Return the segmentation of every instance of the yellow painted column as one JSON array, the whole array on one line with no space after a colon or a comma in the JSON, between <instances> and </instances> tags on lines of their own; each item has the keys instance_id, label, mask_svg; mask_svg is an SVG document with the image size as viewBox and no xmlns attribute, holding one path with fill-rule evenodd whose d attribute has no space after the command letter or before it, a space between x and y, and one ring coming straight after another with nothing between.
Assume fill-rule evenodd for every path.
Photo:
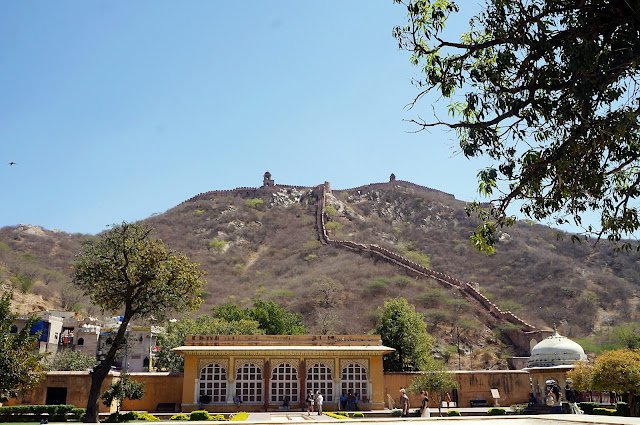
<instances>
[{"instance_id":1,"label":"yellow painted column","mask_svg":"<svg viewBox=\"0 0 640 425\"><path fill-rule=\"evenodd\" d=\"M193 355L185 355L184 362L184 376L183 383L182 404L196 404L198 400L195 400L195 383L198 378L198 357Z\"/></svg>"}]
</instances>

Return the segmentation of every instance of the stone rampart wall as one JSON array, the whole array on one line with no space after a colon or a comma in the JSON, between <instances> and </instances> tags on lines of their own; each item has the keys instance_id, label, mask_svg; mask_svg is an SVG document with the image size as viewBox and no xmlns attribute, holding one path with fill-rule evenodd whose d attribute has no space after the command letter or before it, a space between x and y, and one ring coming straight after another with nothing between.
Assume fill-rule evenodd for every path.
<instances>
[{"instance_id":1,"label":"stone rampart wall","mask_svg":"<svg viewBox=\"0 0 640 425\"><path fill-rule=\"evenodd\" d=\"M324 209L325 205L324 186L319 186L314 190L318 198L316 213L316 228L319 240L324 244L345 248L360 253L366 253L393 263L403 268L408 274L431 278L446 287L454 287L461 291L464 297L474 302L481 307L483 312L492 318L519 326L523 332L529 332L537 330L534 326L526 322L511 312L502 310L476 289L474 284L462 281L452 276L425 267L399 254L374 244L364 244L346 240L334 240L330 238L326 230ZM361 187L370 188L381 184L388 188L388 183L381 183ZM529 347L519 347L527 352Z\"/></svg>"}]
</instances>

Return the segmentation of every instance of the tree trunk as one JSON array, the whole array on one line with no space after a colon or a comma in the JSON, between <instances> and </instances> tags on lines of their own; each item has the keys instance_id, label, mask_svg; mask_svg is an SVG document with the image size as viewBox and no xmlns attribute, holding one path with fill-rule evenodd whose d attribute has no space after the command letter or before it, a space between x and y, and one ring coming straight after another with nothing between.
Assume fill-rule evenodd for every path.
<instances>
[{"instance_id":1,"label":"tree trunk","mask_svg":"<svg viewBox=\"0 0 640 425\"><path fill-rule=\"evenodd\" d=\"M83 421L85 423L99 423L99 400L101 393L101 387L113 364L118 350L126 344L125 334L130 320L131 320L131 314L125 311L125 315L105 359L95 367L91 375L91 385L88 396L87 405Z\"/></svg>"}]
</instances>

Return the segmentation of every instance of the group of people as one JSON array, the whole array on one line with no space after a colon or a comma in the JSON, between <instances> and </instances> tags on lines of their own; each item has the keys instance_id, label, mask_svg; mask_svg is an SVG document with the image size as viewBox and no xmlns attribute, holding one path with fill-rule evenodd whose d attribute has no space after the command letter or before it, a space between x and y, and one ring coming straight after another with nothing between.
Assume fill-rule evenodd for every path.
<instances>
[{"instance_id":1,"label":"group of people","mask_svg":"<svg viewBox=\"0 0 640 425\"><path fill-rule=\"evenodd\" d=\"M420 417L430 417L430 411L428 403L429 402L428 393L425 391L420 391ZM402 411L402 416L408 416L410 404L408 395L405 389L401 387L400 392L400 404ZM446 393L444 400L446 403L447 409L449 406L452 401L450 394Z\"/></svg>"},{"instance_id":2,"label":"group of people","mask_svg":"<svg viewBox=\"0 0 640 425\"><path fill-rule=\"evenodd\" d=\"M420 394L421 405L420 410L420 417L430 417L430 412L428 404L429 399L428 395L425 391L421 391ZM405 417L409 415L409 398L405 389L401 387L400 392L401 396L400 399L400 403L402 411L402 416Z\"/></svg>"},{"instance_id":3,"label":"group of people","mask_svg":"<svg viewBox=\"0 0 640 425\"><path fill-rule=\"evenodd\" d=\"M311 415L311 413L315 411L318 415L322 415L322 409L324 398L320 392L321 391L317 391L314 396L313 390L309 392L305 400L307 409L307 415Z\"/></svg>"},{"instance_id":4,"label":"group of people","mask_svg":"<svg viewBox=\"0 0 640 425\"><path fill-rule=\"evenodd\" d=\"M340 404L340 410L355 411L359 410L358 404L359 398L359 394L357 393L354 394L350 389L348 392L343 391L341 395L339 400Z\"/></svg>"}]
</instances>

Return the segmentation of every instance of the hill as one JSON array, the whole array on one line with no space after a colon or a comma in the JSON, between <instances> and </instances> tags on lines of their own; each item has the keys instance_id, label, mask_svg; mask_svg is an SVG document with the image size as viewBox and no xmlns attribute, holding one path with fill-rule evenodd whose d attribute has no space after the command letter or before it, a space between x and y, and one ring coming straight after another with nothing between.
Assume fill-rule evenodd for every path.
<instances>
[{"instance_id":1,"label":"hill","mask_svg":"<svg viewBox=\"0 0 640 425\"><path fill-rule=\"evenodd\" d=\"M570 236L541 225L521 221L501 234L495 256L476 253L470 245L468 236L477 223L464 212L465 203L449 194L407 182L394 181L335 191L326 186L310 187L276 185L266 177L264 187L202 193L169 210L144 220L156 229L156 235L174 249L201 263L207 274L206 302L200 311L225 301L247 306L253 298L272 299L303 315L309 330L347 333L366 332L372 328L377 307L390 297L404 296L426 315L430 331L440 337L440 352L446 356L461 330L462 348L477 353L498 342L495 331L515 325L488 313L480 301L449 282L469 283L499 307L538 327L549 327L555 320L567 336L584 336L603 326L640 319L637 308L639 297L638 253L616 253L608 244L572 243ZM0 228L0 278L29 297L43 297L35 307L84 310L90 314L97 313L69 283L73 256L79 252L82 241L93 236L48 231L32 225ZM382 254L383 250L426 269L443 273L421 274ZM486 363L497 362L495 351L487 350ZM321 224L316 215L321 204L323 208Z\"/></svg>"}]
</instances>

